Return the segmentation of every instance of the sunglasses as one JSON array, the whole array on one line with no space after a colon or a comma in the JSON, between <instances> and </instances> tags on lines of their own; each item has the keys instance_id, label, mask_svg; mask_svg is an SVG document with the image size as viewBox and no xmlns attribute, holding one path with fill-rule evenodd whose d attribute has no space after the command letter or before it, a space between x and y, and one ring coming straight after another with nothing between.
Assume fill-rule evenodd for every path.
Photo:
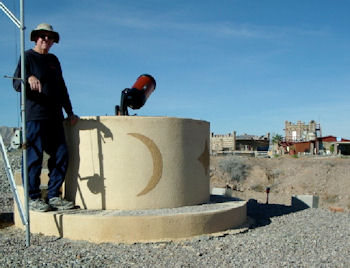
<instances>
[{"instance_id":1,"label":"sunglasses","mask_svg":"<svg viewBox=\"0 0 350 268\"><path fill-rule=\"evenodd\" d=\"M46 33L41 33L43 34L39 34L38 37L44 40L47 38L49 40L53 40L54 38L54 36Z\"/></svg>"}]
</instances>

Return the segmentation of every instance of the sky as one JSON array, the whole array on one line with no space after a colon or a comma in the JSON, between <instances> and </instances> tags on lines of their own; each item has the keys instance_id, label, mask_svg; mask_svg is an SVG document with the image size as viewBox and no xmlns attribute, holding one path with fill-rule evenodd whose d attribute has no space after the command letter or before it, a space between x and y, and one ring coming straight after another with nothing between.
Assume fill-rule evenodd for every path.
<instances>
[{"instance_id":1,"label":"sky","mask_svg":"<svg viewBox=\"0 0 350 268\"><path fill-rule=\"evenodd\" d=\"M59 58L75 114L82 116L114 115L114 106L119 104L121 91L133 85L139 75L146 73L151 74L157 81L157 88L140 110L129 109L129 113L144 116L166 116L204 120L210 122L211 133L226 134L235 131L239 134L262 135L268 133L284 135L284 124L286 120L295 123L299 120L306 123L312 120L320 122L323 136L331 135L350 139L350 35L349 0L190 0L144 0L124 1L120 0L80 1L65 0L55 1L25 1L25 49L33 48L34 44L29 38L30 32L41 22L51 23L60 36L60 41L49 50ZM20 53L19 30L0 9L0 126L20 126L20 107L19 94L13 90L11 81L3 75L13 75ZM0 0L19 18L19 0Z\"/></svg>"}]
</instances>

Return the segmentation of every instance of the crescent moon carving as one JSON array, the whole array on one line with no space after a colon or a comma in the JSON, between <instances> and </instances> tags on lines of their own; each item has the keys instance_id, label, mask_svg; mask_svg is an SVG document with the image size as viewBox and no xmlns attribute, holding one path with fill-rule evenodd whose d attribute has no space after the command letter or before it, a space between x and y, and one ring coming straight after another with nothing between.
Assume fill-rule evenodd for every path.
<instances>
[{"instance_id":1,"label":"crescent moon carving","mask_svg":"<svg viewBox=\"0 0 350 268\"><path fill-rule=\"evenodd\" d=\"M139 140L147 147L151 154L153 162L153 173L148 183L144 189L139 193L136 195L139 196L144 195L148 193L156 187L160 180L162 175L163 167L163 161L161 153L154 141L147 137L141 134L137 133L129 133L127 134Z\"/></svg>"}]
</instances>

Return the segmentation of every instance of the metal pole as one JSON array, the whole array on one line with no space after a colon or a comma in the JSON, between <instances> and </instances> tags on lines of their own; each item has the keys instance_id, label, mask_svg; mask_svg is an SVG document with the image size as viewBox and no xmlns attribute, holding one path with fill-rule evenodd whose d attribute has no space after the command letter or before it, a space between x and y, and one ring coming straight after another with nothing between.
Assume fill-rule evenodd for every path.
<instances>
[{"instance_id":1,"label":"metal pole","mask_svg":"<svg viewBox=\"0 0 350 268\"><path fill-rule=\"evenodd\" d=\"M7 156L6 152L6 148L3 141L2 135L0 133L0 143L1 147L0 148L3 158L4 161L6 174L10 183L11 188L16 202L23 225L27 226L26 216L21 203L17 189L13 174L10 163Z\"/></svg>"},{"instance_id":2,"label":"metal pole","mask_svg":"<svg viewBox=\"0 0 350 268\"><path fill-rule=\"evenodd\" d=\"M24 19L24 0L20 0L20 21L11 13L1 1L0 4L0 9L4 11L4 12L18 28L20 28L21 57L21 110L22 130L23 136L22 134L23 141L22 139L23 149L23 174L25 202L26 218L26 247L30 246L30 237L29 204L28 177L27 156L26 131L26 111L25 107L26 91L25 54L24 55L25 47L25 43L24 34L25 30Z\"/></svg>"},{"instance_id":3,"label":"metal pole","mask_svg":"<svg viewBox=\"0 0 350 268\"><path fill-rule=\"evenodd\" d=\"M24 0L20 0L20 18L21 26L20 30L21 56L21 76L22 80L21 87L21 115L22 123L23 155L23 168L25 201L26 218L27 222L26 231L26 247L30 246L30 225L29 204L29 200L28 177L27 154L26 124L26 105L25 107L26 99L26 80L25 57L25 53L24 55L25 47L25 38L24 34L25 30L24 17Z\"/></svg>"}]
</instances>

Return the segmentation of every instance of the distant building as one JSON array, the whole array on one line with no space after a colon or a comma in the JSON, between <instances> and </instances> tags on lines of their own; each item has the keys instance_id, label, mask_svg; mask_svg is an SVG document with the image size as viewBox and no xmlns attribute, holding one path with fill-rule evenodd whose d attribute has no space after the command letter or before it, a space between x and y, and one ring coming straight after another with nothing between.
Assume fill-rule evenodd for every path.
<instances>
[{"instance_id":1,"label":"distant building","mask_svg":"<svg viewBox=\"0 0 350 268\"><path fill-rule=\"evenodd\" d=\"M335 151L339 154L346 155L350 155L350 141L344 139L343 141L335 143Z\"/></svg>"},{"instance_id":2,"label":"distant building","mask_svg":"<svg viewBox=\"0 0 350 268\"><path fill-rule=\"evenodd\" d=\"M244 134L242 135L236 135L236 130L231 133L227 134L216 134L212 133L210 140L211 154L228 154L240 151L250 152L251 151L267 151L269 147L270 139L270 135L268 132L266 135L260 136Z\"/></svg>"},{"instance_id":3,"label":"distant building","mask_svg":"<svg viewBox=\"0 0 350 268\"><path fill-rule=\"evenodd\" d=\"M341 141L337 141L337 137L333 136L326 136L324 137L319 137L314 140L297 142L289 141L284 141L279 144L280 148L283 148L283 152L290 155L299 154L318 154L325 155L335 154L350 155L350 140L345 139L341 139Z\"/></svg>"},{"instance_id":4,"label":"distant building","mask_svg":"<svg viewBox=\"0 0 350 268\"><path fill-rule=\"evenodd\" d=\"M334 136L326 136L322 137L321 126L312 119L308 124L298 121L295 125L291 122L285 120L285 136L284 140L275 145L274 153L288 154L292 155L299 154L324 155L337 154L350 155L350 140L342 138L341 140Z\"/></svg>"},{"instance_id":5,"label":"distant building","mask_svg":"<svg viewBox=\"0 0 350 268\"><path fill-rule=\"evenodd\" d=\"M228 152L232 152L236 150L236 133L234 130L234 132L227 134L221 135L223 134L216 134L212 133L210 139L210 144L211 152L215 154L226 153Z\"/></svg>"},{"instance_id":6,"label":"distant building","mask_svg":"<svg viewBox=\"0 0 350 268\"><path fill-rule=\"evenodd\" d=\"M317 140L318 142L318 147L320 151L322 151L327 154L331 154L329 153L335 154L350 155L350 140L349 140L342 138L339 142L335 136L325 136L327 137L322 137Z\"/></svg>"},{"instance_id":7,"label":"distant building","mask_svg":"<svg viewBox=\"0 0 350 268\"><path fill-rule=\"evenodd\" d=\"M304 123L299 120L296 124L291 123L293 122L285 121L285 141L288 142L302 142L307 141L314 140L318 137L322 136L320 124L315 122L316 121L312 120L307 124Z\"/></svg>"},{"instance_id":8,"label":"distant building","mask_svg":"<svg viewBox=\"0 0 350 268\"><path fill-rule=\"evenodd\" d=\"M266 133L268 134L260 136L244 134L242 135L238 135L236 138L236 150L241 151L267 151L269 150L270 138L270 133Z\"/></svg>"}]
</instances>

